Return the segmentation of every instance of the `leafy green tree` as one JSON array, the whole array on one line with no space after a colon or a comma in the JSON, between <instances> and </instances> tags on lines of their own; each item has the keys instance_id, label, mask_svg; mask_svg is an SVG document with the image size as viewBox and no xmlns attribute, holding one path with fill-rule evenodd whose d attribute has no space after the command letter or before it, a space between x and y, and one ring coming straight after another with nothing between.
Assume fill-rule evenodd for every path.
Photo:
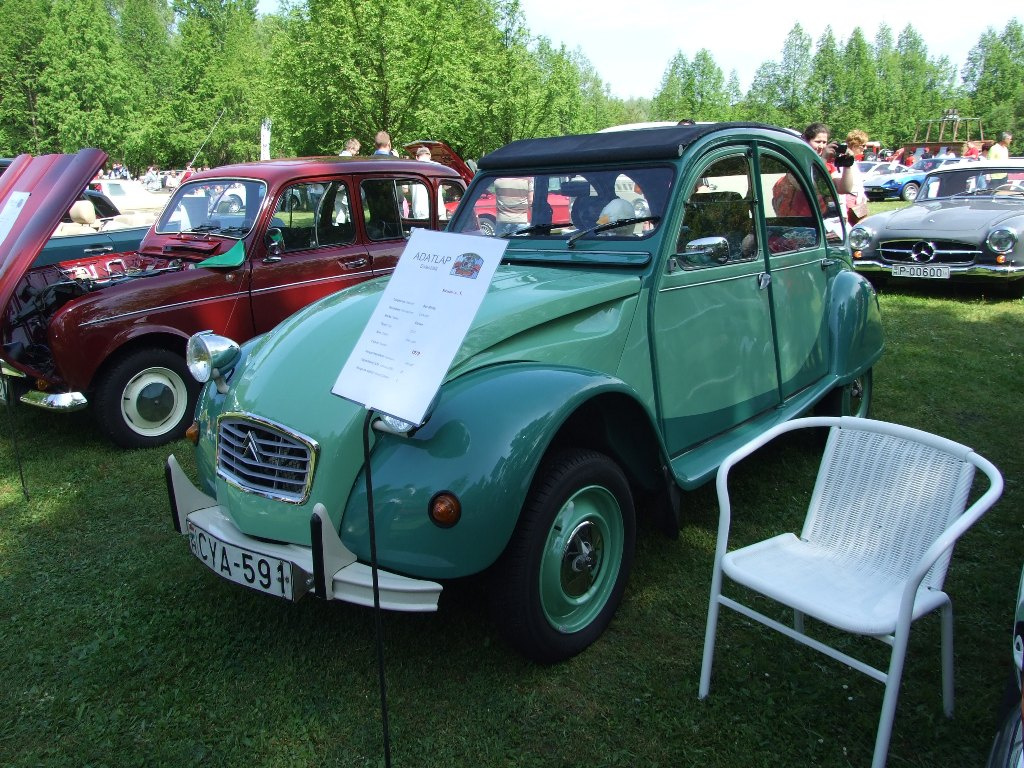
<instances>
[{"instance_id":1,"label":"leafy green tree","mask_svg":"<svg viewBox=\"0 0 1024 768\"><path fill-rule=\"evenodd\" d=\"M37 153L41 150L42 138L38 116L39 78L47 63L40 48L44 27L49 14L49 0L0 0L0 155L11 155L26 151Z\"/></svg>"},{"instance_id":2,"label":"leafy green tree","mask_svg":"<svg viewBox=\"0 0 1024 768\"><path fill-rule=\"evenodd\" d=\"M995 136L998 131L1008 130L1014 133L1014 148L1024 146L1024 137L1018 138L1019 129L1024 126L1024 25L1015 19L1008 22L1001 35L989 28L977 43L970 51L963 75L963 79L973 113L981 119L990 136Z\"/></svg>"},{"instance_id":3,"label":"leafy green tree","mask_svg":"<svg viewBox=\"0 0 1024 768\"><path fill-rule=\"evenodd\" d=\"M125 55L111 15L101 0L54 0L40 45L40 57L47 63L39 78L38 112L41 130L38 143L40 151L72 152L87 146L103 148L117 160L122 160L125 149L125 138L135 117L136 104L132 87L133 71Z\"/></svg>"}]
</instances>

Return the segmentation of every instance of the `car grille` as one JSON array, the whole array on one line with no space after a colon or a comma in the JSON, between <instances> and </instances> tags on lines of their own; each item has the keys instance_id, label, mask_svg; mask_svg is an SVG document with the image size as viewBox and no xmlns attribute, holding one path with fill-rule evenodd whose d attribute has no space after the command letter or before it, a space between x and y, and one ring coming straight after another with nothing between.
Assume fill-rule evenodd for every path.
<instances>
[{"instance_id":1,"label":"car grille","mask_svg":"<svg viewBox=\"0 0 1024 768\"><path fill-rule=\"evenodd\" d=\"M308 496L318 446L312 440L265 422L242 417L223 417L219 424L218 457L218 474L229 482L246 491L293 503L303 503Z\"/></svg>"},{"instance_id":2,"label":"car grille","mask_svg":"<svg viewBox=\"0 0 1024 768\"><path fill-rule=\"evenodd\" d=\"M878 250L883 259L890 262L904 263L967 265L972 264L981 255L981 251L976 245L954 241L909 239L907 240L894 240L881 243Z\"/></svg>"}]
</instances>

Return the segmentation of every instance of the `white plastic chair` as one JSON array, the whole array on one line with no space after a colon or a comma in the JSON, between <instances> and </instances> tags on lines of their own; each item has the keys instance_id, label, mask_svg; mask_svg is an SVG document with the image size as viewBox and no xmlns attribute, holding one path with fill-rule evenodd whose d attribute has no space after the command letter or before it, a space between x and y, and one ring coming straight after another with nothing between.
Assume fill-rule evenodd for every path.
<instances>
[{"instance_id":1,"label":"white plastic chair","mask_svg":"<svg viewBox=\"0 0 1024 768\"><path fill-rule=\"evenodd\" d=\"M890 423L850 417L821 417L794 420L773 428L728 456L718 469L717 482L720 516L699 691L701 700L709 694L719 605L730 608L886 684L872 765L877 768L885 765L912 621L940 607L944 714L953 716L953 632L951 600L942 590L954 542L998 500L1004 484L996 467L964 445L915 429ZM727 476L734 465L782 433L809 427L831 427L801 536L788 533L727 553L731 513ZM879 638L892 647L887 673L804 634L804 614L841 630ZM734 581L794 609L792 628L722 594L722 573ZM976 467L987 475L990 485L981 497L965 510Z\"/></svg>"}]
</instances>

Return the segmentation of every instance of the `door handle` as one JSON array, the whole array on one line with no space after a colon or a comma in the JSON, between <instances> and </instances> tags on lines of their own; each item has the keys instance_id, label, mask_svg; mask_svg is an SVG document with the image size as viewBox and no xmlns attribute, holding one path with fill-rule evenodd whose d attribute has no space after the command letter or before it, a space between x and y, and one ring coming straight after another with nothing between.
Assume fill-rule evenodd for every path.
<instances>
[{"instance_id":1,"label":"door handle","mask_svg":"<svg viewBox=\"0 0 1024 768\"><path fill-rule=\"evenodd\" d=\"M836 259L827 258L823 258L820 263L822 270L825 270L833 266L837 263Z\"/></svg>"},{"instance_id":2,"label":"door handle","mask_svg":"<svg viewBox=\"0 0 1024 768\"><path fill-rule=\"evenodd\" d=\"M83 252L87 255L95 255L97 254L113 252L113 246L99 246L97 247L89 248L85 248Z\"/></svg>"},{"instance_id":3,"label":"door handle","mask_svg":"<svg viewBox=\"0 0 1024 768\"><path fill-rule=\"evenodd\" d=\"M768 272L763 272L758 275L758 286L759 290L764 290L770 285L771 281L771 276Z\"/></svg>"},{"instance_id":4,"label":"door handle","mask_svg":"<svg viewBox=\"0 0 1024 768\"><path fill-rule=\"evenodd\" d=\"M344 262L341 263L345 268L352 269L357 269L365 267L369 264L369 259L364 257Z\"/></svg>"}]
</instances>

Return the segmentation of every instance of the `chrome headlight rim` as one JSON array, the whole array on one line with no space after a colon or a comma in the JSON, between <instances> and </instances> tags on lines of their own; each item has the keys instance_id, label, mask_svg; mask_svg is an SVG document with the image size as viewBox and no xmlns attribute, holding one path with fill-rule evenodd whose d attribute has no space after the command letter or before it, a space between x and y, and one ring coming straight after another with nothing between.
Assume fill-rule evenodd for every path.
<instances>
[{"instance_id":1,"label":"chrome headlight rim","mask_svg":"<svg viewBox=\"0 0 1024 768\"><path fill-rule=\"evenodd\" d=\"M1007 253L1013 249L1017 242L1017 235L1014 230L1003 227L990 231L985 242L987 247L994 252L1002 254Z\"/></svg>"},{"instance_id":2,"label":"chrome headlight rim","mask_svg":"<svg viewBox=\"0 0 1024 768\"><path fill-rule=\"evenodd\" d=\"M851 230L849 236L849 244L852 249L857 250L867 250L871 245L874 233L866 227L858 225Z\"/></svg>"},{"instance_id":3,"label":"chrome headlight rim","mask_svg":"<svg viewBox=\"0 0 1024 768\"><path fill-rule=\"evenodd\" d=\"M192 335L189 339L186 349L186 365L193 378L200 383L206 383L216 376L229 372L240 357L240 349L239 344L227 337L219 335L210 330L205 330Z\"/></svg>"}]
</instances>

